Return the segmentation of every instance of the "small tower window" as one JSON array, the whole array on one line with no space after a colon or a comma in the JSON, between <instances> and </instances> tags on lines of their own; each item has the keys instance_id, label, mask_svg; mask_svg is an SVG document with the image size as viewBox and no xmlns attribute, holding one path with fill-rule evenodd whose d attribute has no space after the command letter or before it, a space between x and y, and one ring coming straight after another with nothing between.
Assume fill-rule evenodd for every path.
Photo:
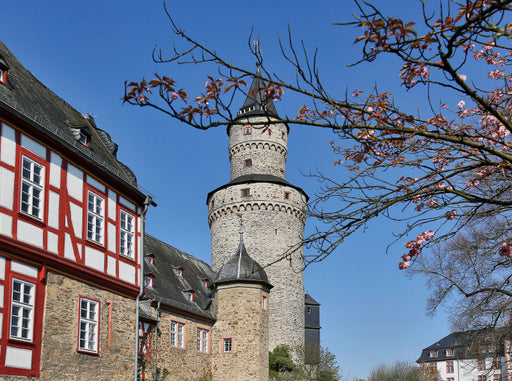
<instances>
[{"instance_id":1,"label":"small tower window","mask_svg":"<svg viewBox=\"0 0 512 381\"><path fill-rule=\"evenodd\" d=\"M232 352L233 348L233 345L232 338L224 338L223 341L223 351L224 353L228 353Z\"/></svg>"},{"instance_id":2,"label":"small tower window","mask_svg":"<svg viewBox=\"0 0 512 381\"><path fill-rule=\"evenodd\" d=\"M211 206L212 209L215 205L215 199L212 199L210 204Z\"/></svg>"},{"instance_id":3,"label":"small tower window","mask_svg":"<svg viewBox=\"0 0 512 381\"><path fill-rule=\"evenodd\" d=\"M283 130L281 136L282 140L286 140L286 134Z\"/></svg>"},{"instance_id":4,"label":"small tower window","mask_svg":"<svg viewBox=\"0 0 512 381\"><path fill-rule=\"evenodd\" d=\"M250 188L243 188L245 189L241 189L241 197L249 197L250 195Z\"/></svg>"},{"instance_id":5,"label":"small tower window","mask_svg":"<svg viewBox=\"0 0 512 381\"><path fill-rule=\"evenodd\" d=\"M311 307L307 307L307 313L310 314L311 312Z\"/></svg>"},{"instance_id":6,"label":"small tower window","mask_svg":"<svg viewBox=\"0 0 512 381\"><path fill-rule=\"evenodd\" d=\"M181 268L179 268L176 270L176 274L180 277L183 277L184 272L183 268L179 267Z\"/></svg>"},{"instance_id":7,"label":"small tower window","mask_svg":"<svg viewBox=\"0 0 512 381\"><path fill-rule=\"evenodd\" d=\"M252 126L248 125L247 125L243 127L243 134L246 135L251 135L252 133Z\"/></svg>"},{"instance_id":8,"label":"small tower window","mask_svg":"<svg viewBox=\"0 0 512 381\"><path fill-rule=\"evenodd\" d=\"M284 194L284 200L290 200L291 196L291 193L289 191L285 191Z\"/></svg>"},{"instance_id":9,"label":"small tower window","mask_svg":"<svg viewBox=\"0 0 512 381\"><path fill-rule=\"evenodd\" d=\"M244 168L248 168L252 167L252 159L245 159L244 162Z\"/></svg>"},{"instance_id":10,"label":"small tower window","mask_svg":"<svg viewBox=\"0 0 512 381\"><path fill-rule=\"evenodd\" d=\"M269 310L268 309L268 299L267 295L263 295L262 298L262 309L265 311Z\"/></svg>"}]
</instances>

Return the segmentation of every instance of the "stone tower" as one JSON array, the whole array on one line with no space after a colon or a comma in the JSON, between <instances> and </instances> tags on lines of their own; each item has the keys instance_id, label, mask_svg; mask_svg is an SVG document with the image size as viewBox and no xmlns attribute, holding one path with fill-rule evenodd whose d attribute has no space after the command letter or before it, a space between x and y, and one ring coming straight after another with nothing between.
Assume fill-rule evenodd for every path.
<instances>
[{"instance_id":1,"label":"stone tower","mask_svg":"<svg viewBox=\"0 0 512 381\"><path fill-rule=\"evenodd\" d=\"M305 221L304 211L308 197L302 189L292 185L285 180L285 168L287 156L287 142L289 129L286 124L277 122L277 112L271 100L266 100L264 94L264 84L259 78L255 78L245 101L238 113L234 123L226 128L229 139L229 154L231 170L231 181L209 193L207 198L209 223L211 231L212 265L214 271L218 271L228 261L238 245L237 233L241 214L245 233L245 245L253 258L266 270L270 283L274 286L269 298L269 350L281 344L286 344L293 348L304 348L304 309L303 254L302 247L290 254L290 249L296 247L302 241Z\"/></svg>"},{"instance_id":2,"label":"stone tower","mask_svg":"<svg viewBox=\"0 0 512 381\"><path fill-rule=\"evenodd\" d=\"M239 247L235 255L221 267L213 283L215 294L215 312L218 318L215 327L215 341L211 344L220 347L220 351L214 359L214 371L215 379L246 381L267 381L269 376L269 361L268 354L269 326L268 297L271 287L264 269L248 255L241 236Z\"/></svg>"}]
</instances>

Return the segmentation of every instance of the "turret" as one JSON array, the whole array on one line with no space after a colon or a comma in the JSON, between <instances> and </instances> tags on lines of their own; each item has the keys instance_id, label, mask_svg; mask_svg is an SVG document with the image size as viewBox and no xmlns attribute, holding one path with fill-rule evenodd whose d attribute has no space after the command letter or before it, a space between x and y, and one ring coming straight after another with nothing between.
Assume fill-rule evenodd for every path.
<instances>
[{"instance_id":1,"label":"turret","mask_svg":"<svg viewBox=\"0 0 512 381\"><path fill-rule=\"evenodd\" d=\"M225 380L256 381L268 381L269 365L268 358L269 332L268 295L272 287L263 268L248 255L241 234L239 246L235 255L220 268L213 285L215 292L215 310L218 318L215 328L215 339L212 345L220 347L220 352L214 359L214 379Z\"/></svg>"}]
</instances>

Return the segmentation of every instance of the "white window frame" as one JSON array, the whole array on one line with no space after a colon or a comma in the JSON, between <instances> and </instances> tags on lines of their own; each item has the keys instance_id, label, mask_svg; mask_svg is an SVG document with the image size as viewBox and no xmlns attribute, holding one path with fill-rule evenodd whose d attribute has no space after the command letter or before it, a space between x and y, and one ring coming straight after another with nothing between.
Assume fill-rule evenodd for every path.
<instances>
[{"instance_id":1,"label":"white window frame","mask_svg":"<svg viewBox=\"0 0 512 381\"><path fill-rule=\"evenodd\" d=\"M103 245L104 239L104 221L105 199L92 191L88 191L87 202L87 233L87 239L98 244Z\"/></svg>"},{"instance_id":2,"label":"white window frame","mask_svg":"<svg viewBox=\"0 0 512 381\"><path fill-rule=\"evenodd\" d=\"M173 347L184 349L185 347L185 336L184 338L185 330L185 325L186 324L175 321L171 321L170 340L172 348Z\"/></svg>"},{"instance_id":3,"label":"white window frame","mask_svg":"<svg viewBox=\"0 0 512 381\"><path fill-rule=\"evenodd\" d=\"M145 278L145 287L153 289L154 287L154 277L150 275L147 275Z\"/></svg>"},{"instance_id":4,"label":"white window frame","mask_svg":"<svg viewBox=\"0 0 512 381\"><path fill-rule=\"evenodd\" d=\"M197 333L196 338L197 343L196 348L197 352L202 353L209 353L209 330L202 328L197 328Z\"/></svg>"},{"instance_id":5,"label":"white window frame","mask_svg":"<svg viewBox=\"0 0 512 381\"><path fill-rule=\"evenodd\" d=\"M233 339L230 337L226 337L228 338L223 338L223 353L229 353L233 352Z\"/></svg>"},{"instance_id":6,"label":"white window frame","mask_svg":"<svg viewBox=\"0 0 512 381\"><path fill-rule=\"evenodd\" d=\"M123 210L120 210L120 221L119 250L120 254L126 257L131 259L135 259L135 216Z\"/></svg>"},{"instance_id":7,"label":"white window frame","mask_svg":"<svg viewBox=\"0 0 512 381\"><path fill-rule=\"evenodd\" d=\"M12 279L11 300L11 306L10 327L9 331L11 339L21 340L31 342L33 341L34 310L35 298L35 284L33 283L14 278ZM19 287L14 286L19 284Z\"/></svg>"},{"instance_id":8,"label":"white window frame","mask_svg":"<svg viewBox=\"0 0 512 381\"><path fill-rule=\"evenodd\" d=\"M97 354L99 346L99 326L100 306L99 302L91 299L80 297L79 314L78 351L80 351Z\"/></svg>"},{"instance_id":9,"label":"white window frame","mask_svg":"<svg viewBox=\"0 0 512 381\"><path fill-rule=\"evenodd\" d=\"M35 218L42 220L44 204L44 183L45 167L41 164L23 155L22 159L20 197L20 211Z\"/></svg>"}]
</instances>

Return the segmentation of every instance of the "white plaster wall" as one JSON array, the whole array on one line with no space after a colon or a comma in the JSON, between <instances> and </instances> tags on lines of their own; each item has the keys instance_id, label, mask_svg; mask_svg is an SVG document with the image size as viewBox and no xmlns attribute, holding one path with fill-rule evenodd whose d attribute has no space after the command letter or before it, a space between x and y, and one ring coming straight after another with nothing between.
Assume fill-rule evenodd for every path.
<instances>
[{"instance_id":1,"label":"white plaster wall","mask_svg":"<svg viewBox=\"0 0 512 381\"><path fill-rule=\"evenodd\" d=\"M15 163L16 153L15 130L11 127L2 122L2 134L0 144L1 142L0 151L0 160L5 163L14 167Z\"/></svg>"},{"instance_id":2,"label":"white plaster wall","mask_svg":"<svg viewBox=\"0 0 512 381\"><path fill-rule=\"evenodd\" d=\"M85 260L84 258L85 265L91 268L104 272L105 254L102 252L87 246L85 246L85 254L84 252Z\"/></svg>"},{"instance_id":3,"label":"white plaster wall","mask_svg":"<svg viewBox=\"0 0 512 381\"><path fill-rule=\"evenodd\" d=\"M132 284L135 284L135 267L127 263L120 261L119 262L119 277L122 281L123 280Z\"/></svg>"},{"instance_id":4,"label":"white plaster wall","mask_svg":"<svg viewBox=\"0 0 512 381\"><path fill-rule=\"evenodd\" d=\"M53 228L58 229L59 229L59 217L60 211L59 204L60 198L59 194L52 191L49 191L48 204L48 225Z\"/></svg>"},{"instance_id":5,"label":"white plaster wall","mask_svg":"<svg viewBox=\"0 0 512 381\"><path fill-rule=\"evenodd\" d=\"M18 220L17 231L17 236L20 241L42 248L43 248L43 230L39 227L29 223L27 223L21 220Z\"/></svg>"},{"instance_id":6,"label":"white plaster wall","mask_svg":"<svg viewBox=\"0 0 512 381\"><path fill-rule=\"evenodd\" d=\"M32 361L32 350L17 348L8 346L6 349L5 366L12 367L24 369L31 369Z\"/></svg>"},{"instance_id":7,"label":"white plaster wall","mask_svg":"<svg viewBox=\"0 0 512 381\"><path fill-rule=\"evenodd\" d=\"M28 277L37 278L38 271L35 267L13 260L11 262L11 271L28 276Z\"/></svg>"},{"instance_id":8,"label":"white plaster wall","mask_svg":"<svg viewBox=\"0 0 512 381\"><path fill-rule=\"evenodd\" d=\"M60 189L62 158L59 156L54 152L51 152L50 157L50 162L49 181L50 185Z\"/></svg>"},{"instance_id":9,"label":"white plaster wall","mask_svg":"<svg viewBox=\"0 0 512 381\"><path fill-rule=\"evenodd\" d=\"M133 203L121 196L119 198L119 203L126 207L134 212L136 211L136 207Z\"/></svg>"},{"instance_id":10,"label":"white plaster wall","mask_svg":"<svg viewBox=\"0 0 512 381\"><path fill-rule=\"evenodd\" d=\"M73 203L70 203L71 222L73 226L73 231L76 237L78 238L82 238L83 224L83 211L82 207L77 205Z\"/></svg>"},{"instance_id":11,"label":"white plaster wall","mask_svg":"<svg viewBox=\"0 0 512 381\"><path fill-rule=\"evenodd\" d=\"M0 166L0 206L1 206L9 210L13 210L14 185L15 177L14 172Z\"/></svg>"},{"instance_id":12,"label":"white plaster wall","mask_svg":"<svg viewBox=\"0 0 512 381\"><path fill-rule=\"evenodd\" d=\"M21 133L21 146L25 148L42 159L46 160L46 147L25 135Z\"/></svg>"},{"instance_id":13,"label":"white plaster wall","mask_svg":"<svg viewBox=\"0 0 512 381\"><path fill-rule=\"evenodd\" d=\"M75 166L68 164L67 182L68 194L74 198L79 201L83 201L83 172Z\"/></svg>"},{"instance_id":14,"label":"white plaster wall","mask_svg":"<svg viewBox=\"0 0 512 381\"><path fill-rule=\"evenodd\" d=\"M47 250L55 254L58 254L58 235L54 233L50 232L48 232L47 235Z\"/></svg>"},{"instance_id":15,"label":"white plaster wall","mask_svg":"<svg viewBox=\"0 0 512 381\"><path fill-rule=\"evenodd\" d=\"M117 217L116 208L117 210L116 201L116 194L113 190L109 189L108 190L108 217L113 220L116 221Z\"/></svg>"},{"instance_id":16,"label":"white plaster wall","mask_svg":"<svg viewBox=\"0 0 512 381\"><path fill-rule=\"evenodd\" d=\"M103 193L105 193L105 187L103 184L92 177L88 175L87 174L86 179L87 183L92 186L98 190Z\"/></svg>"},{"instance_id":17,"label":"white plaster wall","mask_svg":"<svg viewBox=\"0 0 512 381\"><path fill-rule=\"evenodd\" d=\"M72 242L69 233L65 233L64 246L64 257L73 261L76 261L75 254L74 254Z\"/></svg>"},{"instance_id":18,"label":"white plaster wall","mask_svg":"<svg viewBox=\"0 0 512 381\"><path fill-rule=\"evenodd\" d=\"M108 256L107 259L107 274L114 277L116 276L116 265L117 261L115 257Z\"/></svg>"},{"instance_id":19,"label":"white plaster wall","mask_svg":"<svg viewBox=\"0 0 512 381\"><path fill-rule=\"evenodd\" d=\"M0 257L0 279L3 280L5 279L5 257L1 256ZM1 324L0 326L1 328Z\"/></svg>"},{"instance_id":20,"label":"white plaster wall","mask_svg":"<svg viewBox=\"0 0 512 381\"><path fill-rule=\"evenodd\" d=\"M10 237L12 237L12 217L6 214L0 212L0 234Z\"/></svg>"},{"instance_id":21,"label":"white plaster wall","mask_svg":"<svg viewBox=\"0 0 512 381\"><path fill-rule=\"evenodd\" d=\"M117 250L116 244L117 240L116 229L116 225L113 224L109 222L108 225L108 250L115 253Z\"/></svg>"}]
</instances>

